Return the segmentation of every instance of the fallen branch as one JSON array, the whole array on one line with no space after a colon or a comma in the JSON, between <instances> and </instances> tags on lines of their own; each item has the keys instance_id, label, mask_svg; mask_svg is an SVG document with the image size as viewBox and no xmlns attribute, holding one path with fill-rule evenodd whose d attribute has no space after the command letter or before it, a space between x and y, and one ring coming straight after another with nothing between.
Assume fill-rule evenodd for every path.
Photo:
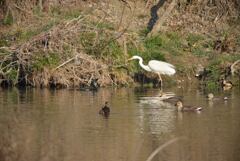
<instances>
[{"instance_id":1,"label":"fallen branch","mask_svg":"<svg viewBox=\"0 0 240 161\"><path fill-rule=\"evenodd\" d=\"M153 151L146 161L151 161L156 155L158 153L163 149L173 143L179 140L186 139L185 137L179 137L177 138L171 139L171 140L158 147L157 149Z\"/></svg>"},{"instance_id":2,"label":"fallen branch","mask_svg":"<svg viewBox=\"0 0 240 161\"><path fill-rule=\"evenodd\" d=\"M231 67L231 73L233 77L234 75L234 74L236 70L237 69L234 69L237 64L240 63L240 59L236 61L231 65L230 69Z\"/></svg>"},{"instance_id":3,"label":"fallen branch","mask_svg":"<svg viewBox=\"0 0 240 161\"><path fill-rule=\"evenodd\" d=\"M76 58L76 56L75 56L71 58L60 65L53 69L53 71L55 71L63 66L67 64Z\"/></svg>"}]
</instances>

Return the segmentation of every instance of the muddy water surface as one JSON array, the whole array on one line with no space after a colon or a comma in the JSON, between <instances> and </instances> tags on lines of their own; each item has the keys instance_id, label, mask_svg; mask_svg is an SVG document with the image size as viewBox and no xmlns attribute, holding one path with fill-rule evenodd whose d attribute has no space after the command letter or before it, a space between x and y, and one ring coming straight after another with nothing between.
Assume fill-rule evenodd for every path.
<instances>
[{"instance_id":1,"label":"muddy water surface","mask_svg":"<svg viewBox=\"0 0 240 161\"><path fill-rule=\"evenodd\" d=\"M0 160L17 161L145 161L154 150L170 140L177 138L186 138L181 140L176 141L160 151L152 160L159 161L240 161L240 93L238 89L227 92L214 94L219 98L210 102L206 100L206 94L196 89L170 89L168 90L184 97L185 104L194 105L201 105L206 109L201 113L177 113L174 106L170 104L161 102L154 97L158 95L158 90L154 89L126 88L121 89L101 89L97 92L70 90L40 90L34 89L20 90L14 89L4 90L0 89ZM111 112L109 118L105 118L99 115L98 111L105 101L109 101ZM224 102L223 96L227 96L229 100Z\"/></svg>"}]
</instances>

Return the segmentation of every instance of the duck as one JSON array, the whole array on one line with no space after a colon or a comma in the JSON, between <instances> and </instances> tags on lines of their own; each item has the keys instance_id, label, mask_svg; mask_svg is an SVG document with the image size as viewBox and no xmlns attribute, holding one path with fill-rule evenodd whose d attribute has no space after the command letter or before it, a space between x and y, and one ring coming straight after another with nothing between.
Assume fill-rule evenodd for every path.
<instances>
[{"instance_id":1,"label":"duck","mask_svg":"<svg viewBox=\"0 0 240 161\"><path fill-rule=\"evenodd\" d=\"M103 106L99 112L99 114L104 115L102 116L108 117L110 113L110 107L108 106L108 102L105 102L104 106Z\"/></svg>"},{"instance_id":2,"label":"duck","mask_svg":"<svg viewBox=\"0 0 240 161\"><path fill-rule=\"evenodd\" d=\"M228 80L228 81L224 79L222 81L222 86L223 90L228 90L232 88L233 84L232 82Z\"/></svg>"},{"instance_id":3,"label":"duck","mask_svg":"<svg viewBox=\"0 0 240 161\"><path fill-rule=\"evenodd\" d=\"M180 112L198 112L202 111L202 107L197 107L187 106L183 106L183 102L181 101L176 101L178 102L174 105L177 107L177 111Z\"/></svg>"},{"instance_id":4,"label":"duck","mask_svg":"<svg viewBox=\"0 0 240 161\"><path fill-rule=\"evenodd\" d=\"M227 101L229 98L226 96L225 96L222 98L216 98L213 93L209 93L207 96L207 99L210 101L217 100L219 100L224 99L222 100Z\"/></svg>"},{"instance_id":5,"label":"duck","mask_svg":"<svg viewBox=\"0 0 240 161\"><path fill-rule=\"evenodd\" d=\"M183 100L183 96L172 96L174 97L170 97L163 100L163 102L167 102L174 105L175 104L179 101L182 101Z\"/></svg>"},{"instance_id":6,"label":"duck","mask_svg":"<svg viewBox=\"0 0 240 161\"><path fill-rule=\"evenodd\" d=\"M224 97L223 98L224 101L226 101L230 99L226 96Z\"/></svg>"},{"instance_id":7,"label":"duck","mask_svg":"<svg viewBox=\"0 0 240 161\"><path fill-rule=\"evenodd\" d=\"M213 93L209 93L207 96L207 99L210 101L214 99L214 94Z\"/></svg>"}]
</instances>

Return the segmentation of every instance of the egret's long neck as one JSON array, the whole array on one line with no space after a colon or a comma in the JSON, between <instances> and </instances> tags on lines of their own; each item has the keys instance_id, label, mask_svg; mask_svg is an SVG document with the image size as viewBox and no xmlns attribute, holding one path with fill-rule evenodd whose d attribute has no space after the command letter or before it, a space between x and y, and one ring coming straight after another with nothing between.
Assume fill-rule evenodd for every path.
<instances>
[{"instance_id":1,"label":"egret's long neck","mask_svg":"<svg viewBox=\"0 0 240 161\"><path fill-rule=\"evenodd\" d=\"M139 59L139 64L143 69L147 71L151 71L151 70L148 66L143 64L143 60L140 56L138 59Z\"/></svg>"}]
</instances>

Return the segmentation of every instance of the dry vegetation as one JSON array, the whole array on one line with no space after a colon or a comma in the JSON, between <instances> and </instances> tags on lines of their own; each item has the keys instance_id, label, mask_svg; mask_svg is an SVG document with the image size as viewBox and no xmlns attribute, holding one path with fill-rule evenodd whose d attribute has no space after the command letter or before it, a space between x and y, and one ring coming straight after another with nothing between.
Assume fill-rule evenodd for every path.
<instances>
[{"instance_id":1,"label":"dry vegetation","mask_svg":"<svg viewBox=\"0 0 240 161\"><path fill-rule=\"evenodd\" d=\"M0 0L0 20L1 26L0 39L0 55L1 85L28 85L42 87L81 87L89 86L93 80L96 80L100 86L112 85L127 85L133 81L129 74L128 70L133 71L137 71L138 67L134 65L130 66L126 66L126 59L132 55L137 54L142 56L145 60L154 59L166 60L176 65L178 70L178 76L183 77L187 77L190 81L194 75L194 70L199 63L208 68L215 74L211 80L216 81L223 73L219 71L220 67L224 69L239 59L240 44L239 35L239 20L240 2L236 0L232 0L228 1L224 0L174 0L158 1L151 0L143 1L130 1L113 0L100 2L92 0L87 1L65 0L38 0L32 1ZM152 18L153 21L153 30L148 30L147 26Z\"/></svg>"}]
</instances>

